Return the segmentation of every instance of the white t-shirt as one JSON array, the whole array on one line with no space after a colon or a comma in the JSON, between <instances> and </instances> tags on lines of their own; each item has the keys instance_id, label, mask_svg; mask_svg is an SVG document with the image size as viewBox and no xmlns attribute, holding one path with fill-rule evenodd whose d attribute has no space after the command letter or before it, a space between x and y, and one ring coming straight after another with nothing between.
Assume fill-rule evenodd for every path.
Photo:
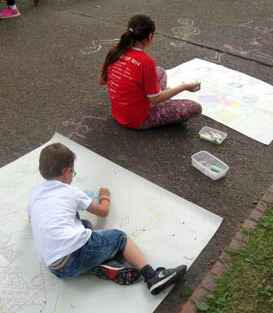
<instances>
[{"instance_id":1,"label":"white t-shirt","mask_svg":"<svg viewBox=\"0 0 273 313\"><path fill-rule=\"evenodd\" d=\"M61 182L57 180L48 180L33 189L30 195L28 213L31 219L32 229L35 245L39 256L45 263L48 266L57 260L75 251L84 245L91 236L92 230L85 228L76 216L77 210L86 210L92 201L86 194L76 187Z\"/></svg>"}]
</instances>

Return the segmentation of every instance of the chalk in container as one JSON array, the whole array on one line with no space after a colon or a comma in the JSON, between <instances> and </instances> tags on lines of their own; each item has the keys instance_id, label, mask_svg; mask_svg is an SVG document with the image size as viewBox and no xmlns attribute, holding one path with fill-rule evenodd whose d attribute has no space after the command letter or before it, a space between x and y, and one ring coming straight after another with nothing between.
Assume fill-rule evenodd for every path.
<instances>
[{"instance_id":1,"label":"chalk in container","mask_svg":"<svg viewBox=\"0 0 273 313\"><path fill-rule=\"evenodd\" d=\"M200 139L206 140L219 145L224 141L227 136L227 133L221 131L210 127L208 126L204 126L199 132Z\"/></svg>"},{"instance_id":2,"label":"chalk in container","mask_svg":"<svg viewBox=\"0 0 273 313\"><path fill-rule=\"evenodd\" d=\"M211 165L210 168L211 170L217 173L221 172L223 169L217 166L213 165Z\"/></svg>"},{"instance_id":3,"label":"chalk in container","mask_svg":"<svg viewBox=\"0 0 273 313\"><path fill-rule=\"evenodd\" d=\"M193 166L205 175L209 177L214 180L220 179L221 178L225 176L229 169L229 166L225 163L216 157L206 151L199 151L201 152L196 153L191 157Z\"/></svg>"}]
</instances>

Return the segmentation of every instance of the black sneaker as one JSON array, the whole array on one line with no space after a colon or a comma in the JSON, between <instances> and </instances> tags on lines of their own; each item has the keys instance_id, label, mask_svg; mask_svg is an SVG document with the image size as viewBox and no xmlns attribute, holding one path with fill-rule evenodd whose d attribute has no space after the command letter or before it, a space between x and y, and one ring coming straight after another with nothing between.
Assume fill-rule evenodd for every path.
<instances>
[{"instance_id":1,"label":"black sneaker","mask_svg":"<svg viewBox=\"0 0 273 313\"><path fill-rule=\"evenodd\" d=\"M130 285L138 281L141 275L139 270L130 265L126 262L122 262L113 259L105 262L92 270L94 273L98 278L111 280L121 285Z\"/></svg>"},{"instance_id":2,"label":"black sneaker","mask_svg":"<svg viewBox=\"0 0 273 313\"><path fill-rule=\"evenodd\" d=\"M187 266L186 265L182 265L172 269L158 268L155 275L151 278L146 281L148 287L151 293L151 294L155 295L159 293L172 284L176 283L178 279L184 276L186 272L187 268Z\"/></svg>"}]
</instances>

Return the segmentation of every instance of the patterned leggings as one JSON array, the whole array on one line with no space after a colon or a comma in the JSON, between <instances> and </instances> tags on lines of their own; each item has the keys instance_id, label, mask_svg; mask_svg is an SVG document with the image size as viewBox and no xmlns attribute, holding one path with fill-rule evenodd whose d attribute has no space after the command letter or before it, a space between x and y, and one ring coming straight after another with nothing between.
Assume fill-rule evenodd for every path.
<instances>
[{"instance_id":1,"label":"patterned leggings","mask_svg":"<svg viewBox=\"0 0 273 313\"><path fill-rule=\"evenodd\" d=\"M200 104L196 102L189 100L183 99L185 100L166 100L157 104L151 106L148 117L144 122L138 129L144 129L170 124L177 123L188 120L190 118L194 117L198 115L202 112L202 108ZM164 69L160 67L156 67L157 73L161 90L166 90L167 82L167 75Z\"/></svg>"}]
</instances>

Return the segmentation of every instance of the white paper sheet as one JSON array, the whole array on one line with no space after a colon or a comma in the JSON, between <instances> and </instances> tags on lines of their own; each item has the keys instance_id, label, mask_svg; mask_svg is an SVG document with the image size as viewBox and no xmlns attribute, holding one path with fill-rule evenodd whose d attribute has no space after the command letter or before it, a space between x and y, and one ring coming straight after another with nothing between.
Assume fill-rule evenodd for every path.
<instances>
[{"instance_id":1,"label":"white paper sheet","mask_svg":"<svg viewBox=\"0 0 273 313\"><path fill-rule=\"evenodd\" d=\"M150 313L155 309L171 289L155 297L150 294L143 281L131 286L120 286L112 282L98 279L89 274L77 278L62 280L55 278L39 261L33 246L31 227L25 210L31 188L43 181L38 172L38 159L42 146L12 163L0 169L1 176L0 189L0 295L0 313L64 313L75 312L88 313L92 312L133 313ZM77 173L73 183L85 190L99 191L99 187L109 187L111 191L111 212L106 219L96 217L90 214L86 213L89 218L97 227L116 228L124 230L134 239L153 267L162 266L172 267L182 264L191 265L210 240L222 222L222 218L187 201L134 174L76 143L56 133L50 142L61 142L66 145L77 154L75 169Z\"/></svg>"},{"instance_id":2,"label":"white paper sheet","mask_svg":"<svg viewBox=\"0 0 273 313\"><path fill-rule=\"evenodd\" d=\"M172 99L190 99L199 102L203 108L203 114L243 134L264 144L270 144L273 138L273 86L262 81L234 70L229 69L223 66L199 59L194 59L167 71L168 80L167 87L173 87L183 82L192 82L196 80L201 81L201 90L197 92L193 93L185 91L177 95Z\"/></svg>"}]
</instances>

